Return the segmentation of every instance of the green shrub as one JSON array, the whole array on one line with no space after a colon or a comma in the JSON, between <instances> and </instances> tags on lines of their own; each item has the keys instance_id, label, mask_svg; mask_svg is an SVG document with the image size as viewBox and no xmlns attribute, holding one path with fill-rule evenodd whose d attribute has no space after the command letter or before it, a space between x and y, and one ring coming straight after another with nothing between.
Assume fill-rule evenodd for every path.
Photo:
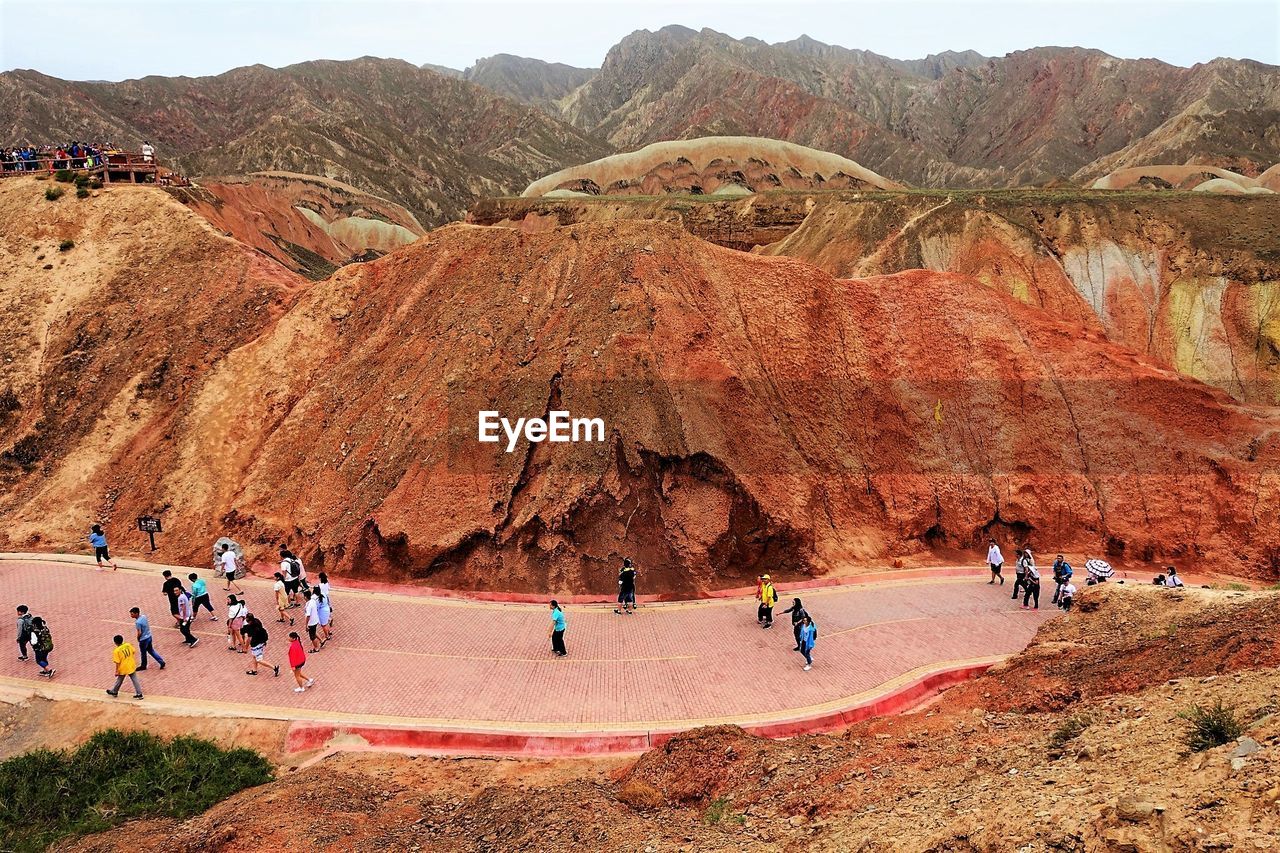
<instances>
[{"instance_id":1,"label":"green shrub","mask_svg":"<svg viewBox=\"0 0 1280 853\"><path fill-rule=\"evenodd\" d=\"M96 176L89 181L88 185L90 189L100 189L103 187L103 183L101 179Z\"/></svg>"},{"instance_id":2,"label":"green shrub","mask_svg":"<svg viewBox=\"0 0 1280 853\"><path fill-rule=\"evenodd\" d=\"M55 181L62 183L68 183L74 180L76 174L72 171L67 169L60 169L55 172L54 177Z\"/></svg>"},{"instance_id":3,"label":"green shrub","mask_svg":"<svg viewBox=\"0 0 1280 853\"><path fill-rule=\"evenodd\" d=\"M64 193L64 190L58 187L50 187L45 190L44 198L48 201L56 201L62 197Z\"/></svg>"},{"instance_id":4,"label":"green shrub","mask_svg":"<svg viewBox=\"0 0 1280 853\"><path fill-rule=\"evenodd\" d=\"M80 173L75 176L74 183L77 188L84 187L89 183L90 179L87 174Z\"/></svg>"},{"instance_id":5,"label":"green shrub","mask_svg":"<svg viewBox=\"0 0 1280 853\"><path fill-rule=\"evenodd\" d=\"M75 244L73 240L67 239L63 239L59 244L59 251L64 252L68 251L73 248L74 248Z\"/></svg>"},{"instance_id":6,"label":"green shrub","mask_svg":"<svg viewBox=\"0 0 1280 853\"><path fill-rule=\"evenodd\" d=\"M88 188L83 186L77 187L76 194L76 198L85 198L89 196L90 192Z\"/></svg>"},{"instance_id":7,"label":"green shrub","mask_svg":"<svg viewBox=\"0 0 1280 853\"><path fill-rule=\"evenodd\" d=\"M0 851L41 851L62 838L103 831L133 819L152 816L182 819L198 814L238 791L272 780L272 770L264 757L249 749L224 750L208 740L184 736L167 741L146 732L126 732L112 729L99 732L76 750L36 750L0 763Z\"/></svg>"},{"instance_id":8,"label":"green shrub","mask_svg":"<svg viewBox=\"0 0 1280 853\"><path fill-rule=\"evenodd\" d=\"M1052 734L1049 741L1050 750L1061 750L1066 744L1080 735L1090 724L1088 720L1078 716L1072 716L1062 723Z\"/></svg>"},{"instance_id":9,"label":"green shrub","mask_svg":"<svg viewBox=\"0 0 1280 853\"><path fill-rule=\"evenodd\" d=\"M1221 700L1217 700L1213 706L1205 707L1198 705L1180 715L1189 722L1186 737L1186 743L1192 751L1202 751L1233 742L1244 734L1244 726L1236 716L1234 706L1224 706Z\"/></svg>"}]
</instances>

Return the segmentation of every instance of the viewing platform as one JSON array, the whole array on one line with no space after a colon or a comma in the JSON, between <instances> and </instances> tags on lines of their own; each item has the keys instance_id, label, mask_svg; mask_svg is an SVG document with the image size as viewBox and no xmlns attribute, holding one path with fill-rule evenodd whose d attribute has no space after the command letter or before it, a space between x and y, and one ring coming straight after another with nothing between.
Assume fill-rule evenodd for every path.
<instances>
[{"instance_id":1,"label":"viewing platform","mask_svg":"<svg viewBox=\"0 0 1280 853\"><path fill-rule=\"evenodd\" d=\"M16 162L4 162L0 171L0 178L42 174L52 174L63 170L100 177L104 184L117 183L152 183L161 182L158 164L154 157L147 157L139 152L116 151L88 158L48 157Z\"/></svg>"}]
</instances>

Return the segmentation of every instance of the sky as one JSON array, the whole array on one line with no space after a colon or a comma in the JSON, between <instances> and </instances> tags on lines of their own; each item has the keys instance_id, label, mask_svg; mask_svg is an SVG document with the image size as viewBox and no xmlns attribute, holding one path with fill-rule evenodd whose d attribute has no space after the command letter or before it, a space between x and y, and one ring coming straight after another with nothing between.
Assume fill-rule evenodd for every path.
<instances>
[{"instance_id":1,"label":"sky","mask_svg":"<svg viewBox=\"0 0 1280 853\"><path fill-rule=\"evenodd\" d=\"M1222 56L1280 64L1280 0L1166 0L1155 2L1041 0L963 1L882 0L735 2L648 0L644 2L554 2L470 0L73 0L0 0L0 70L32 68L57 77L81 80L117 80L148 75L209 75L256 62L275 67L313 59L347 59L371 54L464 69L480 57L508 53L587 67L598 67L608 49L632 31L678 24L778 42L805 34L825 42L906 59L950 49L972 49L989 56L1045 45L1094 47L1123 58L1153 57L1182 66Z\"/></svg>"}]
</instances>

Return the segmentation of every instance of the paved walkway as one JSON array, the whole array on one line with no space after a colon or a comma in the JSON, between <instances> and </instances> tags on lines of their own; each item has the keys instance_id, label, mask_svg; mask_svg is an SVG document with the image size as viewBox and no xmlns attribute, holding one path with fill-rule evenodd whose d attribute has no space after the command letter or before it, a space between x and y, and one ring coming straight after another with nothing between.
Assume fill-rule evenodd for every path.
<instances>
[{"instance_id":1,"label":"paved walkway","mask_svg":"<svg viewBox=\"0 0 1280 853\"><path fill-rule=\"evenodd\" d=\"M928 672L992 661L1021 650L1053 610L1021 611L1004 590L987 586L983 574L832 587L799 592L821 629L813 669L805 673L785 615L770 632L758 628L752 599L725 599L647 605L628 617L599 605L568 607L567 659L550 653L546 606L482 602L334 588L334 640L307 663L317 686L297 695L284 665L281 677L243 675L247 656L226 652L223 625L202 614L195 626L200 645L186 649L170 620L159 568L96 572L92 567L57 562L0 560L0 612L10 614L23 602L49 622L55 638L53 681L38 678L34 662L16 662L16 646L0 659L0 681L11 687L30 685L46 695L109 699L101 691L112 681L111 635L133 636L129 607L138 605L151 617L157 648L170 665L142 673L148 703L188 713L247 715L329 722L551 734L676 730L714 722L757 724L810 718L849 707ZM288 626L276 624L270 584L246 578L247 600L271 633L267 659L285 664ZM210 583L222 619L226 600L207 570L200 570Z\"/></svg>"}]
</instances>

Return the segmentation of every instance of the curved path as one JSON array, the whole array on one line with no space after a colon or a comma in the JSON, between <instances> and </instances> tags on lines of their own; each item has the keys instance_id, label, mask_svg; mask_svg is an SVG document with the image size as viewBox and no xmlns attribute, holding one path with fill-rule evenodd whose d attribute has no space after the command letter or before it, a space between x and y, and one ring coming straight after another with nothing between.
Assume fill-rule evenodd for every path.
<instances>
[{"instance_id":1,"label":"curved path","mask_svg":"<svg viewBox=\"0 0 1280 853\"><path fill-rule=\"evenodd\" d=\"M101 691L110 684L112 634L133 635L128 609L136 604L150 615L158 649L170 665L143 673L146 705L175 713L289 719L293 749L311 749L352 734L370 743L473 752L595 753L644 749L676 731L726 721L766 734L783 735L837 726L876 713L900 710L946 683L1023 649L1052 610L1021 611L1005 591L985 585L983 573L864 583L798 591L821 628L813 671L804 672L786 615L769 632L758 628L751 598L649 604L631 616L618 616L606 605L568 607L567 659L549 653L547 607L334 587L334 640L307 663L318 684L298 695L285 665L281 677L244 675L246 656L226 652L223 625L201 614L194 628L202 643L188 650L169 618L159 567L138 566L100 573L83 563L6 559L0 560L3 613L23 603L50 622L55 637L54 680L39 678L34 662L18 663L14 647L0 662L0 684L49 696L111 700ZM265 580L245 579L248 601L271 631L267 660L285 663L288 627L276 623L270 586ZM221 619L226 598L214 595Z\"/></svg>"}]
</instances>

